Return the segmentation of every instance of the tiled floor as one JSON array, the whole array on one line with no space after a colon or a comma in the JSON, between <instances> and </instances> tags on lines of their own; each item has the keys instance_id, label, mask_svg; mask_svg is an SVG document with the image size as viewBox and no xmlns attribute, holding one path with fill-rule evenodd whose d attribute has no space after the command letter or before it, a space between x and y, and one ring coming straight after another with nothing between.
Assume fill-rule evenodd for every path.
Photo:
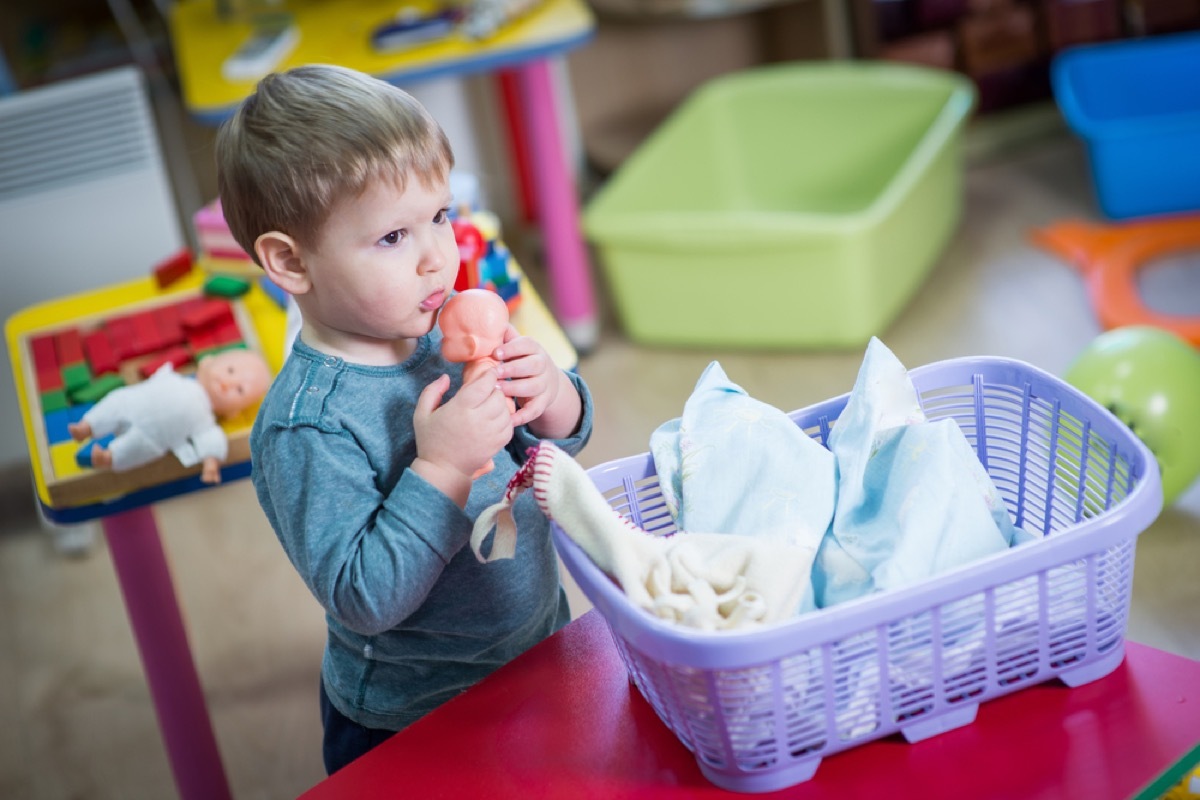
<instances>
[{"instance_id":1,"label":"tiled floor","mask_svg":"<svg viewBox=\"0 0 1200 800\"><path fill-rule=\"evenodd\" d=\"M0 477L0 797L45 800L173 797L174 787L114 574L102 540L84 557L57 554L33 513L26 473L16 467ZM315 690L323 637L322 614L288 564L245 481L209 492L164 503L156 509L230 781L240 800L293 797L322 778ZM882 338L908 366L964 354L1012 355L1059 374L1098 331L1076 273L1028 244L1029 228L1070 216L1095 217L1081 148L1063 132L1052 132L999 152L987 147L986 130L972 133L963 225L922 290ZM788 410L849 390L862 353L763 353L666 350L633 346L610 321L600 344L579 368L595 393L597 414L595 439L580 459L587 466L646 449L649 435L659 423L677 415L703 367L714 358L753 396ZM1198 483L1139 538L1129 638L1200 659L1200 580L1200 488ZM732 270L730 291L770 291L770 286L738 286ZM797 297L798 313L821 296ZM1194 270L1180 278L1192 290L1198 275ZM586 607L573 595L578 614Z\"/></svg>"}]
</instances>

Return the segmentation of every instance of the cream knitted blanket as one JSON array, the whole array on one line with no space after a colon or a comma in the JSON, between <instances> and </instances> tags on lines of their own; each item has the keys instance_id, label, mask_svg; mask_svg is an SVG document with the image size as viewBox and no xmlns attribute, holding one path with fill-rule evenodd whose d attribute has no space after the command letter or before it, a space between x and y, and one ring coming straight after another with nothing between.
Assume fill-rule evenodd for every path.
<instances>
[{"instance_id":1,"label":"cream knitted blanket","mask_svg":"<svg viewBox=\"0 0 1200 800\"><path fill-rule=\"evenodd\" d=\"M530 450L530 458L509 483L502 501L485 510L476 521L470 543L481 562L514 557L517 532L509 509L518 496L530 488L543 513L583 550L598 568L614 579L635 605L663 619L698 629L723 630L764 624L793 618L809 585L815 549L778 540L699 532L678 532L669 536L656 536L635 526L612 509L578 462L548 441ZM482 551L490 535L492 544L487 554Z\"/></svg>"}]
</instances>

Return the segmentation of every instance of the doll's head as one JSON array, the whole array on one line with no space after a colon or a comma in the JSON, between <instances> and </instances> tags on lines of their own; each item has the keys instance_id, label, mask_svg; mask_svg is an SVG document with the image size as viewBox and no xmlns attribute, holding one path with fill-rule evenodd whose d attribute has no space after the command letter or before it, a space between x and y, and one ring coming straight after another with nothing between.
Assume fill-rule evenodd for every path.
<instances>
[{"instance_id":1,"label":"doll's head","mask_svg":"<svg viewBox=\"0 0 1200 800\"><path fill-rule=\"evenodd\" d=\"M264 359L259 354L243 349L233 349L204 357L197 363L196 378L209 396L213 412L218 417L230 416L244 410L264 396L271 381L270 370Z\"/></svg>"},{"instance_id":2,"label":"doll's head","mask_svg":"<svg viewBox=\"0 0 1200 800\"><path fill-rule=\"evenodd\" d=\"M507 305L501 297L494 292L486 289L468 289L453 296L444 304L439 314L438 322L443 334L442 352L446 359L453 362L468 362L487 356L503 343L503 337L509 321Z\"/></svg>"}]
</instances>

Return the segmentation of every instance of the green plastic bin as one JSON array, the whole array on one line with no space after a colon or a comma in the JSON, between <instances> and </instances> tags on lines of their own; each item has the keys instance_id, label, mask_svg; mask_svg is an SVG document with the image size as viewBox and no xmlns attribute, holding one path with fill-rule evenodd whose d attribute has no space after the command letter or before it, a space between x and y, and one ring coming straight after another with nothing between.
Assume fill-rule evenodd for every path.
<instances>
[{"instance_id":1,"label":"green plastic bin","mask_svg":"<svg viewBox=\"0 0 1200 800\"><path fill-rule=\"evenodd\" d=\"M898 64L809 62L756 68L717 78L698 89L631 155L587 205L582 219L586 236L596 248L622 324L631 339L648 344L758 348L858 348L886 328L923 281L955 229L961 216L962 174L960 134L977 96L973 84L956 73Z\"/></svg>"}]
</instances>

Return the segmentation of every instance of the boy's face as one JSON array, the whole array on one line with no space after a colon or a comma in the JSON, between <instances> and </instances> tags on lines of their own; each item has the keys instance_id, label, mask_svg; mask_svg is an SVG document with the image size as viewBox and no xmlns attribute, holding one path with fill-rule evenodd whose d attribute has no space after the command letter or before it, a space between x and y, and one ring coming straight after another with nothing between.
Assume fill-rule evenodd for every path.
<instances>
[{"instance_id":1,"label":"boy's face","mask_svg":"<svg viewBox=\"0 0 1200 800\"><path fill-rule=\"evenodd\" d=\"M447 180L442 179L430 188L411 175L403 191L388 181L373 181L362 195L345 199L336 205L313 247L302 250L302 258L312 286L300 299L305 322L319 338L322 349L332 350L352 361L383 364L395 362L397 356L411 351L411 345L397 349L398 340L412 340L431 331L437 311L453 289L460 258L448 213L452 198Z\"/></svg>"}]
</instances>

